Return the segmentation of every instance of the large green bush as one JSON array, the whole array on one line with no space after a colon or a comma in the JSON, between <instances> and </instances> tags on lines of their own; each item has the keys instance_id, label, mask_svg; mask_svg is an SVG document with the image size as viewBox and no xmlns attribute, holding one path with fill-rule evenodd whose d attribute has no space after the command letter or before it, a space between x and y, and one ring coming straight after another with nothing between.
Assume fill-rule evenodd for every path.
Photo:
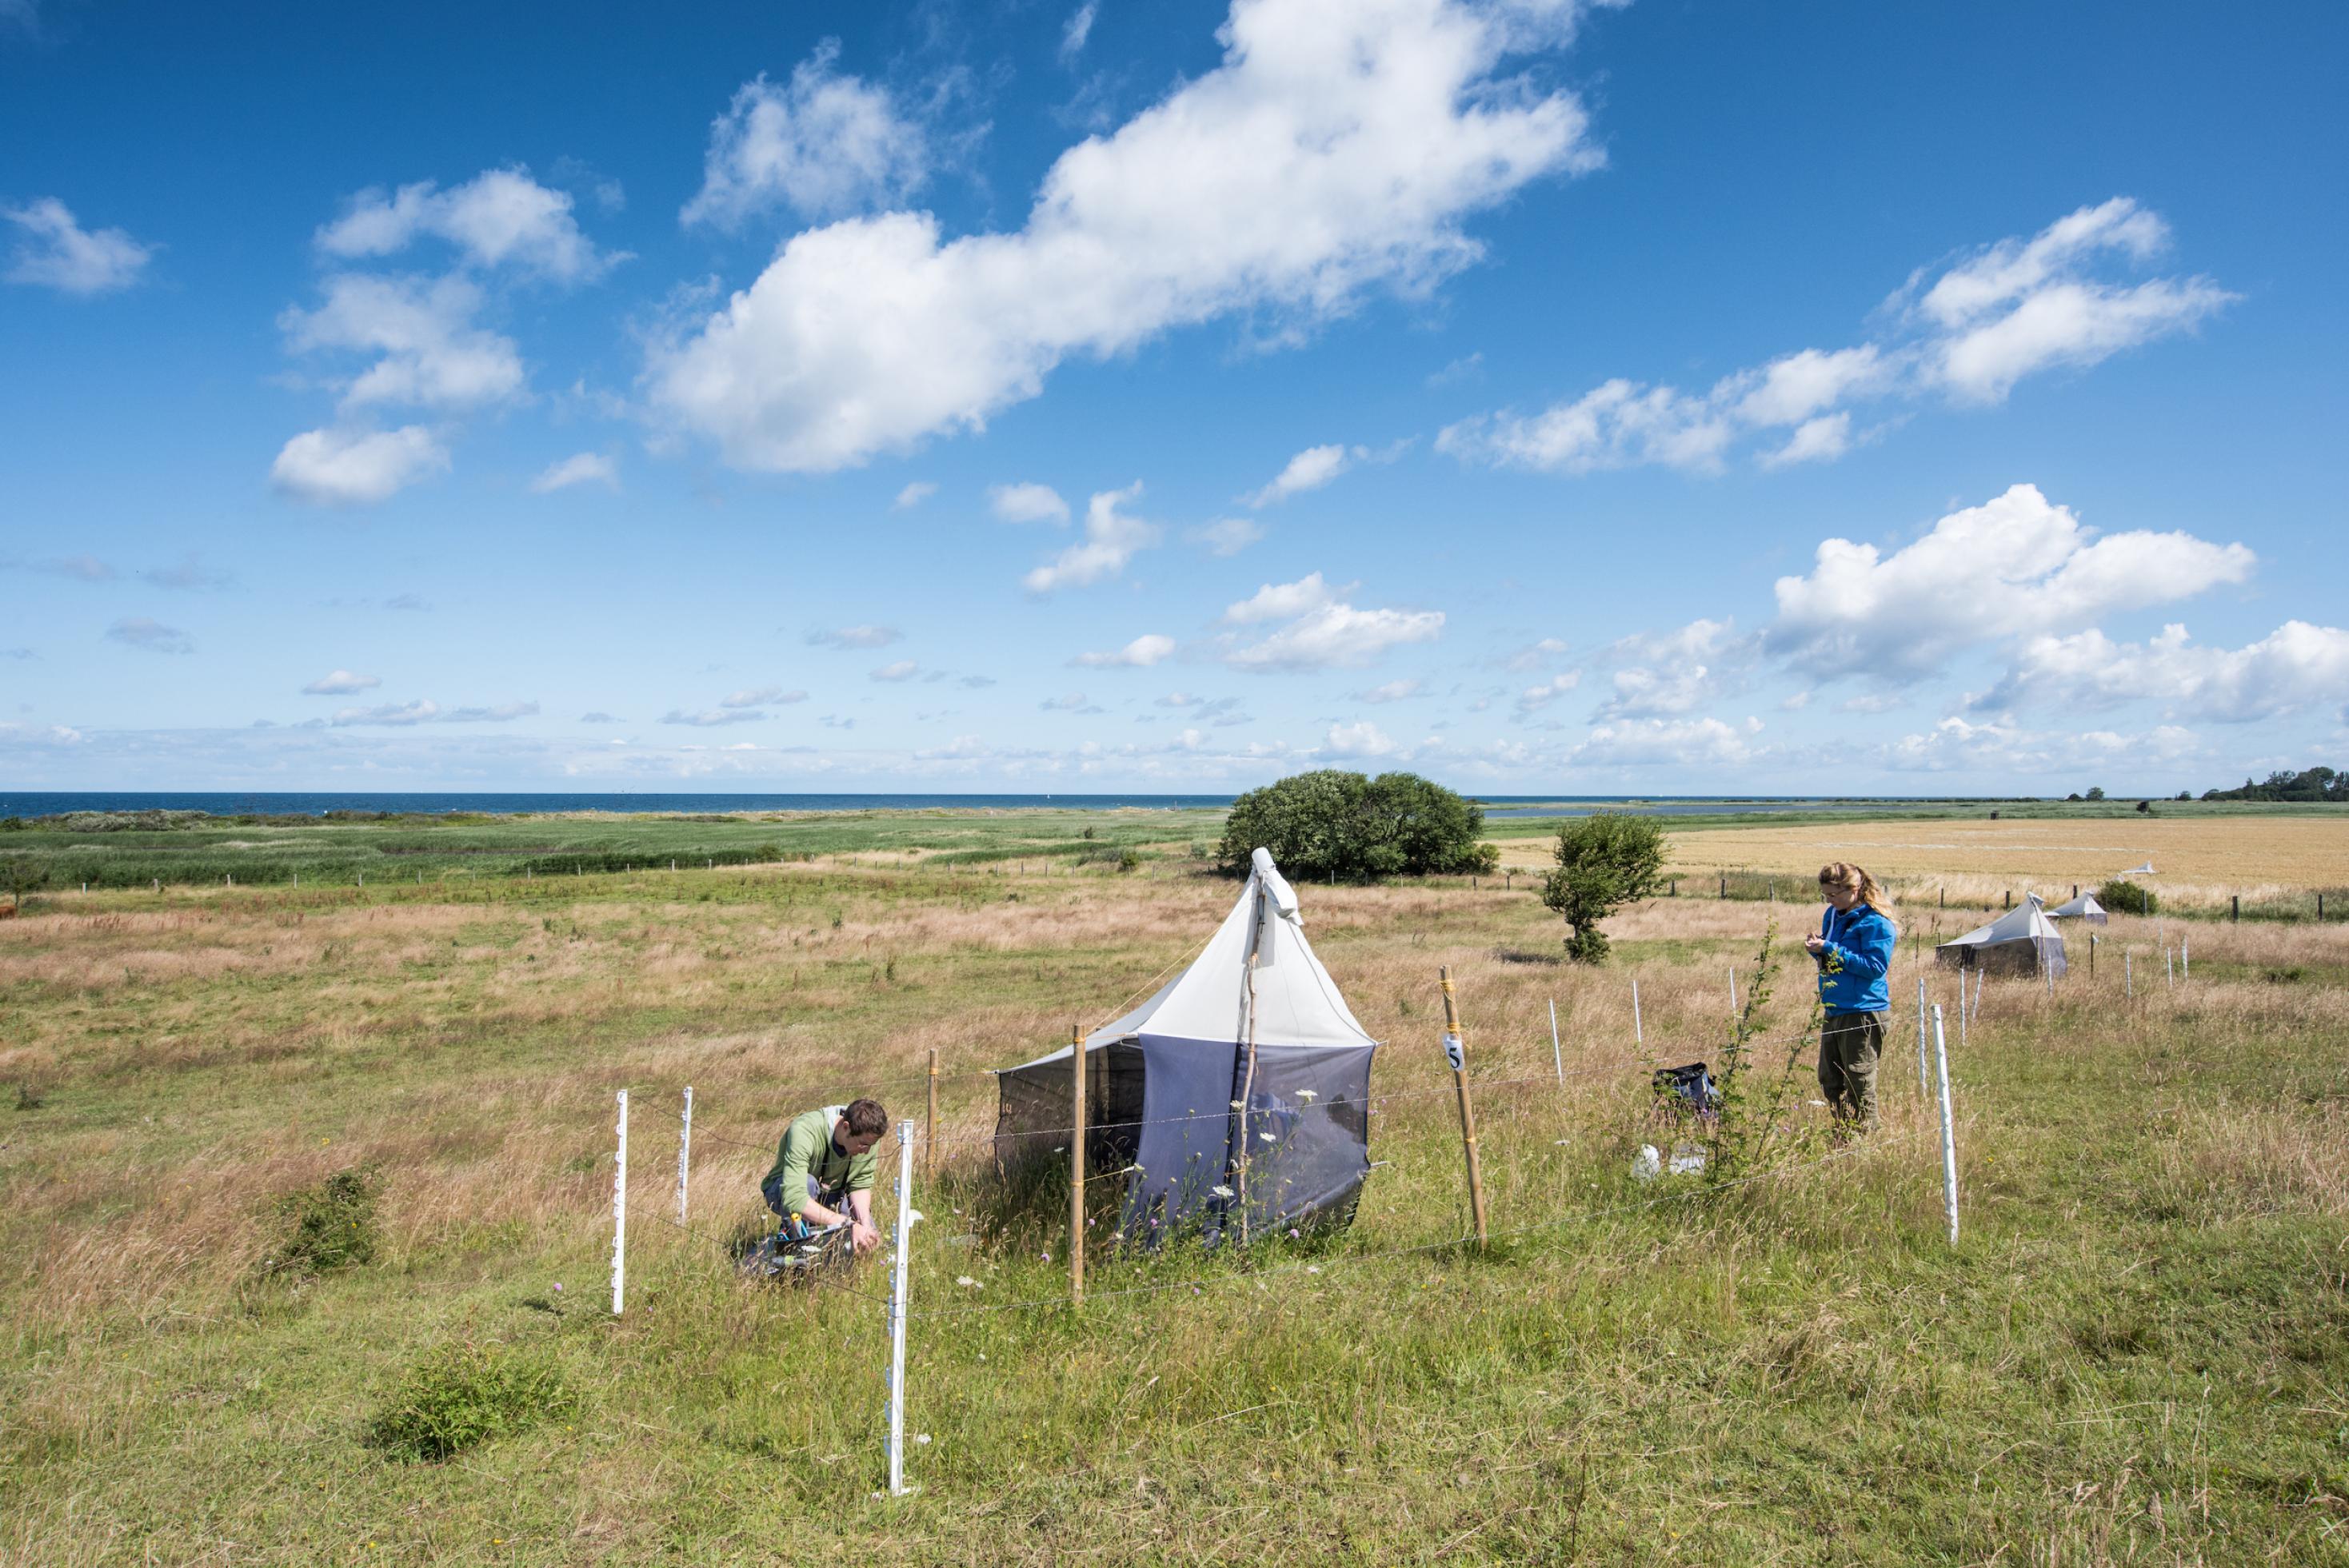
<instances>
[{"instance_id":1,"label":"large green bush","mask_svg":"<svg viewBox=\"0 0 2349 1568\"><path fill-rule=\"evenodd\" d=\"M1239 797L1230 812L1218 851L1219 866L1229 874L1245 874L1254 849L1266 848L1287 875L1301 880L1368 882L1390 876L1488 872L1498 867L1498 849L1480 841L1484 813L1465 798L1412 773L1387 773L1373 779L1356 772L1330 769L1295 775Z\"/></svg>"},{"instance_id":2,"label":"large green bush","mask_svg":"<svg viewBox=\"0 0 2349 1568\"><path fill-rule=\"evenodd\" d=\"M2145 915L2157 913L2158 894L2143 884L2126 880L2113 880L2097 888L2095 895L2098 903L2109 913Z\"/></svg>"}]
</instances>

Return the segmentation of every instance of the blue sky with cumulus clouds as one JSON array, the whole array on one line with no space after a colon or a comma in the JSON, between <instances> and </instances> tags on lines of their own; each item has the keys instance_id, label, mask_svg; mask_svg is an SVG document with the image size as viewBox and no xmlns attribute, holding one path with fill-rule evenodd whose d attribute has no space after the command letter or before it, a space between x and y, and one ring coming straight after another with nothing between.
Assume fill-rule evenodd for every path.
<instances>
[{"instance_id":1,"label":"blue sky with cumulus clouds","mask_svg":"<svg viewBox=\"0 0 2349 1568\"><path fill-rule=\"evenodd\" d=\"M1410 767L1463 788L1506 793L2174 791L2349 752L2349 554L2341 523L2344 109L2327 72L2349 35L2337 7L1733 7L1559 0L1238 0L1234 4L492 8L173 7L5 0L0 29L0 788L1237 789L1307 766Z\"/></svg>"}]
</instances>

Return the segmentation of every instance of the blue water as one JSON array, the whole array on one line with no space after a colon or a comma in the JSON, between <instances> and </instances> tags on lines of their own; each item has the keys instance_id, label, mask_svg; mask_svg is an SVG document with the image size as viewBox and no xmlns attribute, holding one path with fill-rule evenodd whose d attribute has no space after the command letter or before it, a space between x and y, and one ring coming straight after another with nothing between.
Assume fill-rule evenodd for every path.
<instances>
[{"instance_id":1,"label":"blue water","mask_svg":"<svg viewBox=\"0 0 2349 1568\"><path fill-rule=\"evenodd\" d=\"M1220 809L1232 804L1229 795L1014 794L921 794L520 793L443 792L424 793L76 792L0 792L0 817L47 816L75 811L198 810L219 816L316 814L332 811L511 814L587 811L663 814L917 810L1052 809L1083 810L1133 809ZM1623 797L1485 796L1489 818L1573 817L1609 808L1657 816L1811 810L1850 803L1815 799L1666 799Z\"/></svg>"}]
</instances>

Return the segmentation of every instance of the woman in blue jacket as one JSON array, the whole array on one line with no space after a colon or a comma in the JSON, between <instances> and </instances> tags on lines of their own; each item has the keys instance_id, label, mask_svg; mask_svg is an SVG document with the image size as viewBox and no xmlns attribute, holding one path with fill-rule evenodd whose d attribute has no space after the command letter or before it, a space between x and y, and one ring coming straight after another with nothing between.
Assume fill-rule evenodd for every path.
<instances>
[{"instance_id":1,"label":"woman in blue jacket","mask_svg":"<svg viewBox=\"0 0 2349 1568\"><path fill-rule=\"evenodd\" d=\"M1897 931L1887 911L1890 901L1875 879L1858 866L1837 861L1821 869L1818 884L1828 904L1819 933L1806 937L1805 945L1818 965L1819 994L1826 1013L1816 1076L1837 1124L1872 1132L1878 1121L1877 1071L1889 1016L1888 975L1897 950Z\"/></svg>"}]
</instances>

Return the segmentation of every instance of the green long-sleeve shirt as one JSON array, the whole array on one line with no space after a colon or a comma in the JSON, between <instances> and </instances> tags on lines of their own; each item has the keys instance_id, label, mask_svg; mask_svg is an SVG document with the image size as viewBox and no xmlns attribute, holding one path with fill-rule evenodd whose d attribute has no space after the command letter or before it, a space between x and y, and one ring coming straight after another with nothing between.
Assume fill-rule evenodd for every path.
<instances>
[{"instance_id":1,"label":"green long-sleeve shirt","mask_svg":"<svg viewBox=\"0 0 2349 1568\"><path fill-rule=\"evenodd\" d=\"M812 1177L822 1191L869 1191L875 1182L876 1161L874 1151L851 1156L833 1141L833 1130L846 1109L836 1106L806 1112L789 1124L781 1139L776 1161L765 1184L777 1188L785 1214L800 1214L810 1201L809 1181Z\"/></svg>"}]
</instances>

